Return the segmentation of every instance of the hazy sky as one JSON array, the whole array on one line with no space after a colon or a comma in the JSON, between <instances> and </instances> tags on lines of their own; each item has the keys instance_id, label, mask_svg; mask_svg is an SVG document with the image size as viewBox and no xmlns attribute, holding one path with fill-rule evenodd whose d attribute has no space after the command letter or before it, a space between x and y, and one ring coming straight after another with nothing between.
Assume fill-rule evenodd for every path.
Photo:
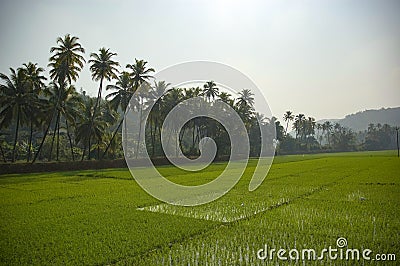
<instances>
[{"instance_id":1,"label":"hazy sky","mask_svg":"<svg viewBox=\"0 0 400 266\"><path fill-rule=\"evenodd\" d=\"M146 1L6 1L2 0L0 4L1 35L0 72L9 74L8 67L17 68L29 60L47 68L50 47L55 45L56 38L67 33L78 36L86 52L85 58L103 46L118 53L117 59L123 67L137 58L147 60L150 66L158 70L180 62L196 60L210 60L227 64L241 71L252 79L264 93L274 115L281 119L286 109L318 118L340 118L347 114L367 109L400 106L400 1L326 1L322 0L308 1L237 1L233 0L187 1L182 0ZM99 85L91 79L88 65L85 66L76 85L94 96Z\"/></svg>"}]
</instances>

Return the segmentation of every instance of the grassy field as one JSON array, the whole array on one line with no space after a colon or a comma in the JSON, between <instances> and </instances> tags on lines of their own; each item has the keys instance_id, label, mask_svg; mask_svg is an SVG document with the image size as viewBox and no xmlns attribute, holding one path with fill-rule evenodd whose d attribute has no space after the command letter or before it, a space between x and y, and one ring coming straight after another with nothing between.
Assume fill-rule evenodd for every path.
<instances>
[{"instance_id":1,"label":"grassy field","mask_svg":"<svg viewBox=\"0 0 400 266\"><path fill-rule=\"evenodd\" d=\"M256 252L266 246L277 249L312 248L318 251L336 245L337 237L347 238L349 248L371 249L373 253L396 254L397 261L389 263L396 265L400 260L400 159L396 157L394 151L276 157L269 173L263 184L254 193L247 190L255 162L251 160L242 179L227 195L212 203L196 207L175 207L161 203L144 192L125 169L0 176L0 261L1 265L76 264L158 265L258 265L282 263L276 260L259 260ZM160 172L174 182L190 185L207 182L215 178L225 167L225 163L215 163L196 175L170 166L159 167ZM342 260L331 261L323 260L334 265L370 263L362 260L349 262ZM311 264L321 265L321 261L315 261ZM293 260L285 263L295 264Z\"/></svg>"}]
</instances>

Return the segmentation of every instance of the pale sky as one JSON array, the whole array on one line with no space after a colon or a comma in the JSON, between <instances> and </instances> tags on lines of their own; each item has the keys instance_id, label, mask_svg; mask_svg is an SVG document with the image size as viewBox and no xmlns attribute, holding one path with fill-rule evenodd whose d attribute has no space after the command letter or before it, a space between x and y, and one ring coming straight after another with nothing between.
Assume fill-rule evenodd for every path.
<instances>
[{"instance_id":1,"label":"pale sky","mask_svg":"<svg viewBox=\"0 0 400 266\"><path fill-rule=\"evenodd\" d=\"M251 78L263 92L274 115L281 119L286 109L318 118L341 118L348 114L367 109L400 106L400 1L360 1L323 0L307 1L240 1L230 0L188 1L181 0L147 1L96 1L92 0L76 1L2 1L0 5L0 27L1 31L0 72L9 75L9 67L16 68L27 62L32 61L47 69L50 47L56 45L56 38L69 33L80 38L80 42L86 50L85 58L103 46L119 54L116 58L124 70L125 64L134 62L134 58L145 59L156 71L178 63L196 60L208 60L227 64L239 70ZM90 94L95 95L99 84L91 80L89 65L85 66L76 85L77 89L82 88Z\"/></svg>"}]
</instances>

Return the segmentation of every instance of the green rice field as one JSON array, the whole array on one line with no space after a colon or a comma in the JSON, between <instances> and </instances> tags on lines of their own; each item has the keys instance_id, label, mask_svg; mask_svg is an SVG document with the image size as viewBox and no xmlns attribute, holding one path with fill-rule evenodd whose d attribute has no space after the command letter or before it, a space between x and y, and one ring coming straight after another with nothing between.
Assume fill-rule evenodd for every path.
<instances>
[{"instance_id":1,"label":"green rice field","mask_svg":"<svg viewBox=\"0 0 400 266\"><path fill-rule=\"evenodd\" d=\"M131 176L127 169L114 169L0 176L0 265L205 265L376 265L395 265L400 263L400 160L395 151L281 156L276 157L267 177L257 190L249 193L248 186L257 161L251 159L242 178L232 190L220 199L208 204L195 207L179 207L165 204L155 199L142 190ZM348 248L372 250L371 260L332 260L326 257L319 260L290 259L286 260L257 258L257 252L265 247L272 249L314 249L319 251L330 246L336 247L339 236L346 239ZM162 166L157 169L173 182L186 185L194 185L208 182L219 176L227 163L215 163L198 173L187 172L171 166ZM374 260L377 253L387 255L385 262Z\"/></svg>"}]
</instances>

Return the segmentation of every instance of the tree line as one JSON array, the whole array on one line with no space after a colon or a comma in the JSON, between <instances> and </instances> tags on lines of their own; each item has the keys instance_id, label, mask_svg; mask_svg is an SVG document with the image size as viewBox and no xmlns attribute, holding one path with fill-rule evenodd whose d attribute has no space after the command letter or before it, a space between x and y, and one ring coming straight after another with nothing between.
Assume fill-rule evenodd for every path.
<instances>
[{"instance_id":1,"label":"tree line","mask_svg":"<svg viewBox=\"0 0 400 266\"><path fill-rule=\"evenodd\" d=\"M387 124L382 125L379 123L375 125L371 123L365 131L355 132L350 129L339 124L328 121L321 123L317 123L313 117L307 117L303 114L294 115L292 111L287 111L283 117L284 125L281 125L279 121L276 122L277 137L279 141L278 152L288 154L292 153L313 152L330 152L351 151L374 150L383 150L396 149L396 128ZM289 123L292 123L293 134L289 134L288 129Z\"/></svg>"},{"instance_id":2,"label":"tree line","mask_svg":"<svg viewBox=\"0 0 400 266\"><path fill-rule=\"evenodd\" d=\"M144 60L136 59L121 71L119 62L113 60L117 54L104 47L90 54L88 62L93 81L98 82L97 97L91 97L82 90L78 91L73 84L78 80L80 72L86 63L85 50L80 43L78 37L67 35L57 38L57 45L50 48L49 69L49 77L45 77L43 68L32 62L27 63L16 69L10 68L9 75L0 73L0 153L4 162L22 160L29 162L42 161L109 159L122 158L122 126L126 108L134 108L138 113L149 112L149 119L145 125L145 135L141 136L142 129L137 130L135 138L137 142L136 155L146 149L152 157L165 156L161 143L161 134L162 126L167 114L180 102L195 97L203 97L204 101L211 104L219 100L232 107L241 118L247 130L250 143L250 156L258 156L260 152L261 134L260 127L276 130L276 149L278 153L310 152L323 150L328 151L338 151L391 148L393 128L387 125L372 127L365 134L363 144L357 144L357 139L361 136L337 124L333 125L328 121L322 124L316 123L314 118L306 117L302 114L294 115L291 111L286 112L283 118L285 125L281 125L276 117L266 118L254 110L254 96L250 89L243 88L236 98L228 93L220 90L214 81L208 81L203 86L187 88L169 88L170 84L163 81L155 81L152 75L156 71ZM213 119L202 117L198 117L186 123L175 141L186 156L199 156L199 141L206 136L213 138L218 148L218 156L229 155L230 149L229 137L223 126ZM289 133L288 125L293 122L294 137ZM146 147L139 146L141 138L145 140ZM156 101L151 110L146 109L152 101ZM144 88L138 96L134 93L140 88ZM104 98L104 89L109 92ZM105 82L111 83L105 86Z\"/></svg>"}]
</instances>

